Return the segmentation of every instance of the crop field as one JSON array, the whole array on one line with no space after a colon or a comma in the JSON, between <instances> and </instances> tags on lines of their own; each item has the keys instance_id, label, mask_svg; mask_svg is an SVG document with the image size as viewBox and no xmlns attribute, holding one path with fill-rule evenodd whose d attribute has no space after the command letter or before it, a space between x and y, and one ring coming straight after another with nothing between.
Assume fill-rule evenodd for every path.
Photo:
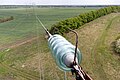
<instances>
[{"instance_id":1,"label":"crop field","mask_svg":"<svg viewBox=\"0 0 120 80\"><path fill-rule=\"evenodd\" d=\"M0 80L57 80L55 79L60 80L64 79L64 72L60 71L57 67L54 60L53 60L49 50L48 48L47 41L44 36L45 36L44 31L41 26L37 21L35 15L39 15L38 16L45 26L49 29L53 24L57 22L65 19L71 17L79 15L81 13L97 9L97 8L73 8L18 8L16 9L0 9L0 19L3 19L12 16L14 17L14 20L5 22L4 23L0 23Z\"/></svg>"},{"instance_id":2,"label":"crop field","mask_svg":"<svg viewBox=\"0 0 120 80\"><path fill-rule=\"evenodd\" d=\"M81 8L82 9L78 8L77 9L71 8L70 9L68 8L43 8L39 9L1 9L0 12L0 17L3 18L11 16L14 16L14 20L9 22L0 24L0 34L1 40L0 38L0 43L2 46L6 44L7 44L21 40L22 37L23 39L32 37L36 36L36 30L38 30L38 29L35 28L39 27L39 32L43 33L44 32L40 25L38 24L36 20L35 15L39 15L38 16L46 27L49 29L49 27L51 27L54 23L65 19L73 16L79 15L81 13L92 10L93 9L85 9L85 10Z\"/></svg>"},{"instance_id":3,"label":"crop field","mask_svg":"<svg viewBox=\"0 0 120 80\"><path fill-rule=\"evenodd\" d=\"M6 18L12 16L15 18L13 20L2 23L0 23L0 80L64 80L64 72L60 70L59 69L55 63L51 55L51 53L48 47L47 40L45 37L45 33L41 26L36 19L35 15L37 15L45 26L46 28L50 29L51 26L57 22L75 16L79 15L80 13L89 12L89 11L99 9L97 8L66 8L62 7L64 8L27 8L5 9L0 9L0 18ZM120 78L120 56L113 52L111 46L115 39L119 36L120 36L120 13L113 13L99 18L91 22L84 25L81 28L74 30L78 32L79 36L79 48L81 51L83 55L83 57L81 65L86 72L95 80L119 80ZM67 39L68 40L74 44L75 44L75 37L73 33L69 32L69 33L64 35ZM74 76L71 75L71 72L67 72L67 80L74 80Z\"/></svg>"}]
</instances>

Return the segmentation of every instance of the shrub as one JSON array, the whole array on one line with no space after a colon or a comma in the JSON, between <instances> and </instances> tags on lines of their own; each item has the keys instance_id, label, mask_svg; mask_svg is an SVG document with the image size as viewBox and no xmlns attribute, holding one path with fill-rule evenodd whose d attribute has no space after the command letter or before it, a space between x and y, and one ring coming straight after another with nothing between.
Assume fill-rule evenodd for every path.
<instances>
[{"instance_id":1,"label":"shrub","mask_svg":"<svg viewBox=\"0 0 120 80\"><path fill-rule=\"evenodd\" d=\"M0 19L0 23L6 22L14 19L14 17L12 16L8 17L10 18L6 18Z\"/></svg>"},{"instance_id":2,"label":"shrub","mask_svg":"<svg viewBox=\"0 0 120 80\"><path fill-rule=\"evenodd\" d=\"M115 45L115 51L120 54L120 38L116 40Z\"/></svg>"},{"instance_id":3,"label":"shrub","mask_svg":"<svg viewBox=\"0 0 120 80\"><path fill-rule=\"evenodd\" d=\"M120 6L110 6L108 7L102 8L98 10L94 11L89 11L91 12L81 14L78 16L71 18L69 18L65 20L59 22L55 24L51 27L50 32L52 34L57 34L55 33L59 34L63 34L69 32L68 28L73 29L73 30L78 28L86 23L87 23L94 20L95 19L108 14L115 12L120 12Z\"/></svg>"}]
</instances>

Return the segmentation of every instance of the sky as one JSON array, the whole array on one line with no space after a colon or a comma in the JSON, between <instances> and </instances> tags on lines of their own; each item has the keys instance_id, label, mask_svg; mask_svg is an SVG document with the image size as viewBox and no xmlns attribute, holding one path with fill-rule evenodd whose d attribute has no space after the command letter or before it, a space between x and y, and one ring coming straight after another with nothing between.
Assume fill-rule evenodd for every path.
<instances>
[{"instance_id":1,"label":"sky","mask_svg":"<svg viewBox=\"0 0 120 80\"><path fill-rule=\"evenodd\" d=\"M31 4L32 6L32 4L39 5L120 5L120 0L0 0L0 5L27 5Z\"/></svg>"}]
</instances>

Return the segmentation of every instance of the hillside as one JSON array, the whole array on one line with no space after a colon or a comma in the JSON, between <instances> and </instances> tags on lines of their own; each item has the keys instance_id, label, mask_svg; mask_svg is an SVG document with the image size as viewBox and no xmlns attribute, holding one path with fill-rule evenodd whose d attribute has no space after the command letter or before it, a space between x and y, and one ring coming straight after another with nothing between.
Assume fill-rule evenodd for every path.
<instances>
[{"instance_id":1,"label":"hillside","mask_svg":"<svg viewBox=\"0 0 120 80\"><path fill-rule=\"evenodd\" d=\"M120 78L120 58L117 54L113 52L111 46L112 46L112 42L114 42L116 38L120 35L120 13L113 13L106 16L104 16L91 22L84 25L83 28L76 30L78 32L79 36L79 48L83 54L83 58L81 66L83 66L84 70L86 70L87 71L89 75L91 75L94 80L119 80ZM72 42L74 42L75 37L72 36L75 36L71 32L66 35L67 39L71 41Z\"/></svg>"}]
</instances>

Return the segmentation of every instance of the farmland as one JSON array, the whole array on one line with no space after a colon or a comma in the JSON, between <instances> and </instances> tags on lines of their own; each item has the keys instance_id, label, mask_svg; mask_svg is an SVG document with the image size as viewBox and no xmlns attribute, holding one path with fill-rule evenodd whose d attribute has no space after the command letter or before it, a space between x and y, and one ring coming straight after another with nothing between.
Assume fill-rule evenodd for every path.
<instances>
[{"instance_id":1,"label":"farmland","mask_svg":"<svg viewBox=\"0 0 120 80\"><path fill-rule=\"evenodd\" d=\"M81 13L82 12L90 11L92 9L85 9L87 10L80 9L80 11L78 7L78 9L63 9L65 8L56 9L50 8L52 9L46 8L43 8L39 9L35 9L35 11L32 9L5 9L7 10L3 9L3 10L1 9L0 13L0 17L2 18L10 16L14 16L15 18L15 20L13 21L11 21L7 23L0 24L0 35L1 39L0 42L1 46L3 43L3 45L7 43L7 44L13 42L20 40L21 40L21 38L32 37L36 36L36 26L39 26L40 29L39 29L42 33L44 32L40 26L41 25L37 25L38 23L36 21L35 17L35 13L37 13L38 17L40 17L41 20L45 26L49 28L53 24L56 22L63 20L69 17L75 16Z\"/></svg>"},{"instance_id":2,"label":"farmland","mask_svg":"<svg viewBox=\"0 0 120 80\"><path fill-rule=\"evenodd\" d=\"M76 30L78 32L79 36L79 47L81 50L83 54L83 60L81 65L83 66L88 73L92 76L94 80L119 80L120 78L120 64L119 59L120 59L119 55L118 55L114 52L113 51L111 45L112 47L112 44L115 40L120 34L120 14L118 13L113 13L106 16L104 16L91 22L86 24L81 28ZM70 33L66 35L68 39L72 42L74 42L74 38L71 38L71 36L73 36L71 32Z\"/></svg>"},{"instance_id":3,"label":"farmland","mask_svg":"<svg viewBox=\"0 0 120 80\"><path fill-rule=\"evenodd\" d=\"M45 33L41 26L36 20L35 15L36 13L45 26L49 29L54 24L59 21L64 20L67 18L79 15L80 13L89 11L97 9L97 8L66 8L37 8L33 9L33 8L29 9L19 8L17 9L1 9L0 12L0 18L5 18L10 16L14 16L14 20L3 23L0 23L0 79L3 80L63 80L64 78L64 72L60 71L56 65L55 62L52 57L48 48L47 41L45 37ZM117 54L113 52L111 46L115 39L119 36L120 36L120 13L111 13L111 14L101 17L95 20L84 25L81 28L74 30L78 32L79 36L79 48L81 51L83 55L83 59L81 65L86 72L95 80L119 80L120 78L120 58ZM74 34L72 32L68 32L70 33L64 35L68 40L74 44L75 40ZM67 75L68 80L72 80L72 76L70 72L68 72Z\"/></svg>"},{"instance_id":4,"label":"farmland","mask_svg":"<svg viewBox=\"0 0 120 80\"><path fill-rule=\"evenodd\" d=\"M97 8L73 8L34 8L36 9L30 8L19 8L17 9L1 9L0 12L0 18L6 18L12 16L14 17L14 20L3 23L0 23L0 79L5 80L40 80L38 79L47 80L60 80L64 78L64 73L59 70L56 65L53 59L52 58L47 45L47 42L44 36L44 31L41 26L36 20L35 15L37 14L38 16L46 27L49 29L53 24L57 22L65 19L71 17L79 15L81 13L97 9Z\"/></svg>"}]
</instances>

